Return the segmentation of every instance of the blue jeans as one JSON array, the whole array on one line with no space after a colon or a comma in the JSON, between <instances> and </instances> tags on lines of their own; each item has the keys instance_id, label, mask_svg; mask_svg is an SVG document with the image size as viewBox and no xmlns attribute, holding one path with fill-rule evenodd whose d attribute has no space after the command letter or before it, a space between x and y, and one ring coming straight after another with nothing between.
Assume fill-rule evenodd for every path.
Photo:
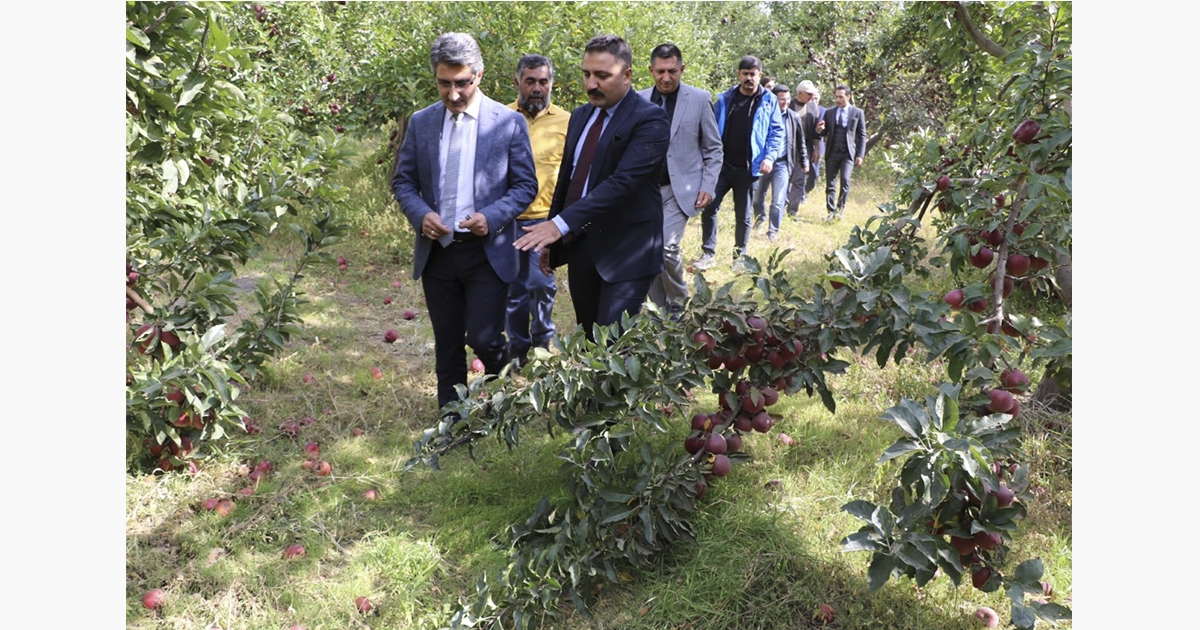
<instances>
[{"instance_id":1,"label":"blue jeans","mask_svg":"<svg viewBox=\"0 0 1200 630\"><path fill-rule=\"evenodd\" d=\"M793 217L797 215L801 204L805 203L809 192L813 191L820 173L820 161L810 163L810 170L806 174L801 170L793 171L791 175L791 181L787 198L787 213Z\"/></svg>"},{"instance_id":2,"label":"blue jeans","mask_svg":"<svg viewBox=\"0 0 1200 630\"><path fill-rule=\"evenodd\" d=\"M782 212L787 200L787 194L790 181L790 171L788 163L775 163L770 174L759 177L754 193L752 205L756 222L763 220L765 213L764 205L767 187L772 189L768 235L778 234Z\"/></svg>"},{"instance_id":3,"label":"blue jeans","mask_svg":"<svg viewBox=\"0 0 1200 630\"><path fill-rule=\"evenodd\" d=\"M506 315L506 326L510 359L522 355L532 347L547 347L556 330L551 316L557 291L554 275L544 275L539 268L539 255L534 249L526 252L517 252L519 264L518 274L508 287ZM520 227L533 226L546 219L516 220L518 234L524 234Z\"/></svg>"}]
</instances>

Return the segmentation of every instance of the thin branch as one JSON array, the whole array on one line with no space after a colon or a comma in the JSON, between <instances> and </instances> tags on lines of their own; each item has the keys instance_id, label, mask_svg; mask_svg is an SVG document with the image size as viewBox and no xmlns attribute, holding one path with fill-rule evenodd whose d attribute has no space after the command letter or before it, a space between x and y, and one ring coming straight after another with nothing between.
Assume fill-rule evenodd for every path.
<instances>
[{"instance_id":1,"label":"thin branch","mask_svg":"<svg viewBox=\"0 0 1200 630\"><path fill-rule=\"evenodd\" d=\"M211 20L206 20L205 25L198 48L196 58L191 73L194 74L198 71L200 63L203 59L203 54L210 28L211 24Z\"/></svg>"},{"instance_id":2,"label":"thin branch","mask_svg":"<svg viewBox=\"0 0 1200 630\"><path fill-rule=\"evenodd\" d=\"M964 2L959 1L954 3L955 13L959 21L964 27L971 38L982 49L987 53L999 58L1003 58L1007 55L1007 51L980 31L968 13Z\"/></svg>"},{"instance_id":3,"label":"thin branch","mask_svg":"<svg viewBox=\"0 0 1200 630\"><path fill-rule=\"evenodd\" d=\"M176 3L167 3L159 16L150 26L143 30L143 33L148 34L155 31L159 25L163 22L171 9Z\"/></svg>"},{"instance_id":4,"label":"thin branch","mask_svg":"<svg viewBox=\"0 0 1200 630\"><path fill-rule=\"evenodd\" d=\"M126 289L126 296L130 299L149 315L154 315L154 308L147 302L133 289L127 286Z\"/></svg>"}]
</instances>

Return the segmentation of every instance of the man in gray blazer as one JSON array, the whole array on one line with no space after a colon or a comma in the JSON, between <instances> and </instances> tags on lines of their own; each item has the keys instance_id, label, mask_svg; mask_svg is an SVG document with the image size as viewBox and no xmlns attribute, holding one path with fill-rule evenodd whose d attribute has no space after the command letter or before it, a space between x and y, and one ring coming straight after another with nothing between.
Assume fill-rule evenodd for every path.
<instances>
[{"instance_id":1,"label":"man in gray blazer","mask_svg":"<svg viewBox=\"0 0 1200 630\"><path fill-rule=\"evenodd\" d=\"M723 159L723 147L712 108L710 93L681 83L684 66L681 52L675 44L665 43L653 49L649 68L655 83L655 87L642 90L638 93L666 110L670 121L670 143L660 177L663 208L664 270L651 286L648 297L675 318L682 310L687 294L680 244L688 220L711 202Z\"/></svg>"},{"instance_id":2,"label":"man in gray blazer","mask_svg":"<svg viewBox=\"0 0 1200 630\"><path fill-rule=\"evenodd\" d=\"M391 183L395 197L416 233L412 277L421 279L435 340L438 407L458 399L455 385L467 383L467 357L463 338L482 361L488 374L497 374L506 362L504 331L508 286L518 273L518 261L513 245L516 234L514 220L536 198L538 184L526 123L520 114L478 92L477 86L484 69L478 45L468 34L446 33L432 43L431 60L440 100L411 116Z\"/></svg>"}]
</instances>

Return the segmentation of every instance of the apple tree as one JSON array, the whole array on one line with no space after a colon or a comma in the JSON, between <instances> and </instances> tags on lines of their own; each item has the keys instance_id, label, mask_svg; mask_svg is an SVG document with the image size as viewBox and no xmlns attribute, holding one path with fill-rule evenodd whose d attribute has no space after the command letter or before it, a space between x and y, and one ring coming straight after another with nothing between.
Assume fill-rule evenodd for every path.
<instances>
[{"instance_id":1,"label":"apple tree","mask_svg":"<svg viewBox=\"0 0 1200 630\"><path fill-rule=\"evenodd\" d=\"M1032 628L1038 618L1052 621L1070 617L1069 609L1035 598L1042 593L1040 561L1026 561L1008 573L1008 540L1024 513L1030 477L1020 455L1020 429L1013 422L1023 408L1017 395L1030 390L1028 372L1043 370L1049 379L1071 364L1071 318L1069 308L1057 300L1054 266L1069 258L1071 241L1071 12L1069 4L988 7L994 32L1005 34L1005 44L979 40L980 32L964 3L945 3L953 7L920 7L921 12L952 10L959 18L945 21L959 38L990 53L972 60L972 74L950 80L959 94L944 130L920 129L888 156L899 175L897 197L863 228L856 228L829 272L860 290L893 284L896 268L930 276L930 268L947 269L956 286L941 297L927 294L892 303L878 315L879 326L862 341L885 364L892 345L913 334L921 338L930 358L945 362L948 380L923 402L905 400L883 414L906 434L880 457L880 464L904 457L897 485L884 505L858 499L843 507L867 524L843 541L845 549L871 552L870 589L877 589L891 577L909 576L922 585L940 571L957 583L969 573L973 586L989 592L1003 587L1012 604L1012 620L1017 627ZM854 267L853 260L882 258L892 270L886 280L873 270ZM947 43L938 52L950 62L961 56L961 48Z\"/></svg>"},{"instance_id":2,"label":"apple tree","mask_svg":"<svg viewBox=\"0 0 1200 630\"><path fill-rule=\"evenodd\" d=\"M839 355L871 354L881 366L917 353L946 367L948 379L923 401L902 400L884 414L903 434L880 458L881 465L904 458L896 486L882 503L856 499L843 508L867 524L842 542L847 550L870 551L869 587L876 590L893 577L909 577L923 584L941 574L988 591L1003 588L1012 602L1012 619L1020 628L1071 616L1068 608L1026 597L1040 592L1041 562L1033 559L1014 565L1007 545L1025 515L1031 474L1021 452L1020 399L1031 383L1026 373L1070 358L1070 317L1034 289L1053 285L1048 264L1070 248L1070 7L1017 5L990 18L1013 37L1005 57L973 61L965 75L947 78L956 95L944 127L916 129L888 158L901 174L894 200L829 257L830 269L810 291L801 292L773 257L764 267L750 260L751 291L736 295L732 283L713 292L701 278L680 324L658 321L653 312L596 332L597 344L586 343L580 333L556 340L557 354L539 352L522 378L473 382L448 418L425 432L411 463L433 465L450 450L490 436L516 448L522 429L543 420L550 435L562 435L569 500L542 503L524 524L514 527L511 560L505 571L479 579L477 594L450 621L451 627L523 627L543 616L555 616L561 595L586 612L591 580L620 581L670 543L690 537L689 519L707 490L744 455L743 443L773 421L765 409L780 396L805 391L835 409L825 377L849 366ZM689 405L689 392L703 385L718 395L719 408L672 415ZM681 445L664 450L646 437L674 426L691 429ZM948 295L916 288L946 268L957 286Z\"/></svg>"},{"instance_id":3,"label":"apple tree","mask_svg":"<svg viewBox=\"0 0 1200 630\"><path fill-rule=\"evenodd\" d=\"M204 441L246 428L236 400L247 379L298 330L300 298L294 286L306 267L327 257L320 249L337 241L343 229L334 210L343 193L323 179L329 167L343 163L348 152L331 129L309 134L298 130L291 114L271 104L252 76L260 70L255 46L245 44L228 14L240 5L130 2L126 14L126 160L127 306L132 348L127 361L127 423L130 466L151 462L165 471L181 465ZM226 328L236 311L236 269L260 249L265 238L282 225L295 232L303 249L287 279L260 282L252 292L259 311L244 317L235 331Z\"/></svg>"}]
</instances>

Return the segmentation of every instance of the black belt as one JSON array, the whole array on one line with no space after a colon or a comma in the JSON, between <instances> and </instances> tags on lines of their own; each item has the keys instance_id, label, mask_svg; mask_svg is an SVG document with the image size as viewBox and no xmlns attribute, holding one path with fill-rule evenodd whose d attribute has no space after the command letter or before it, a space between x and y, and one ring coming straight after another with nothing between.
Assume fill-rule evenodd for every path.
<instances>
[{"instance_id":1,"label":"black belt","mask_svg":"<svg viewBox=\"0 0 1200 630\"><path fill-rule=\"evenodd\" d=\"M453 241L459 243L470 242L481 239L481 237L471 232L459 232L457 231L453 233Z\"/></svg>"}]
</instances>

